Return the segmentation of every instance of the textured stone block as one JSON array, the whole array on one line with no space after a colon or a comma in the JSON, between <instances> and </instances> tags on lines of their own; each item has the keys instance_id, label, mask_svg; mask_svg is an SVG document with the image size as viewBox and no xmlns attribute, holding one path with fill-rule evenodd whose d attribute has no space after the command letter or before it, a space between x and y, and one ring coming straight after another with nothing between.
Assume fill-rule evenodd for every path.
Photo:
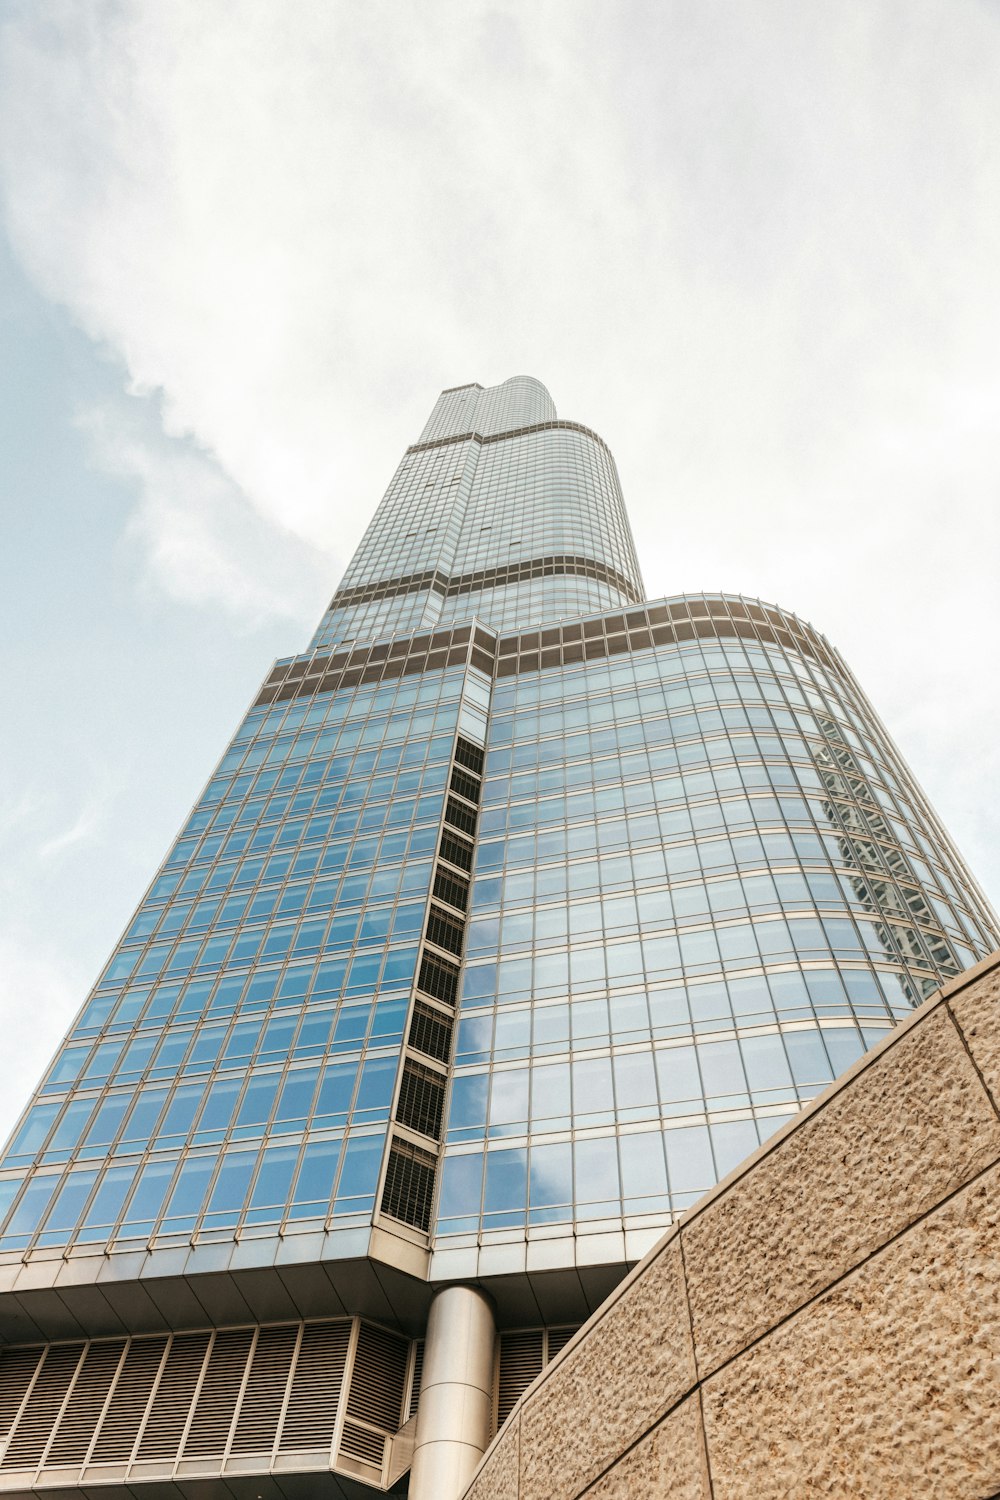
<instances>
[{"instance_id":1,"label":"textured stone block","mask_svg":"<svg viewBox=\"0 0 1000 1500\"><path fill-rule=\"evenodd\" d=\"M694 1385L694 1366L679 1244L674 1238L631 1286L618 1298L580 1344L561 1361L524 1405L521 1418L521 1500L573 1500L625 1449L637 1440Z\"/></svg>"},{"instance_id":2,"label":"textured stone block","mask_svg":"<svg viewBox=\"0 0 1000 1500\"><path fill-rule=\"evenodd\" d=\"M682 1230L698 1370L702 1377L775 1325L1000 1156L1000 1124L950 1016L943 1007L914 1028L833 1097Z\"/></svg>"},{"instance_id":3,"label":"textured stone block","mask_svg":"<svg viewBox=\"0 0 1000 1500\"><path fill-rule=\"evenodd\" d=\"M1000 971L994 970L948 1002L956 1021L963 1033L972 1056L983 1077L996 1105L1000 1106Z\"/></svg>"},{"instance_id":4,"label":"textured stone block","mask_svg":"<svg viewBox=\"0 0 1000 1500\"><path fill-rule=\"evenodd\" d=\"M685 1401L586 1492L586 1500L693 1500L711 1500L705 1461L700 1406L696 1394Z\"/></svg>"},{"instance_id":5,"label":"textured stone block","mask_svg":"<svg viewBox=\"0 0 1000 1500\"><path fill-rule=\"evenodd\" d=\"M465 1494L465 1500L518 1500L519 1438L520 1416L515 1414L505 1433Z\"/></svg>"},{"instance_id":6,"label":"textured stone block","mask_svg":"<svg viewBox=\"0 0 1000 1500\"><path fill-rule=\"evenodd\" d=\"M829 1497L874 1500L932 1497L936 1500L983 1500L1000 1490L1000 1169L993 1169L706 1382L703 1388L706 1434L716 1500Z\"/></svg>"}]
</instances>

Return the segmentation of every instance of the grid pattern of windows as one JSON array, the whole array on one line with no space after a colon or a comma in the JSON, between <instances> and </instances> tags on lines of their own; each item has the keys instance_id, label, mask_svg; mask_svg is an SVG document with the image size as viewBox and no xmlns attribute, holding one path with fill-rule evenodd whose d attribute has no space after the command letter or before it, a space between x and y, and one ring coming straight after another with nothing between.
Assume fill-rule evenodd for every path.
<instances>
[{"instance_id":1,"label":"grid pattern of windows","mask_svg":"<svg viewBox=\"0 0 1000 1500\"><path fill-rule=\"evenodd\" d=\"M575 1223L576 1231L661 1225L689 1205L940 983L997 946L991 917L850 676L826 650L714 638L632 650L610 659L602 633L600 658L507 675L494 686L437 1231L456 1246L509 1237L512 1229Z\"/></svg>"},{"instance_id":2,"label":"grid pattern of windows","mask_svg":"<svg viewBox=\"0 0 1000 1500\"><path fill-rule=\"evenodd\" d=\"M0 1159L0 1262L239 1242L242 1265L272 1264L279 1238L314 1235L324 1257L353 1254L382 1214L456 1251L547 1235L661 1228L941 982L998 945L995 919L842 661L815 630L772 606L716 595L645 602L613 460L595 433L560 420L537 381L445 392L420 443L409 450L309 651L275 664Z\"/></svg>"},{"instance_id":3,"label":"grid pattern of windows","mask_svg":"<svg viewBox=\"0 0 1000 1500\"><path fill-rule=\"evenodd\" d=\"M9 1255L58 1246L165 1244L370 1223L418 958L462 703L465 669L459 666L255 708L247 717L140 907L3 1158L0 1180L10 1211L0 1248Z\"/></svg>"},{"instance_id":4,"label":"grid pattern of windows","mask_svg":"<svg viewBox=\"0 0 1000 1500\"><path fill-rule=\"evenodd\" d=\"M557 421L549 397L536 382L513 381L484 392L473 386L452 394L427 428L435 434L408 450L313 641L313 649L477 616L498 629L611 609L642 598L641 578L613 458L601 438L577 424Z\"/></svg>"}]
</instances>

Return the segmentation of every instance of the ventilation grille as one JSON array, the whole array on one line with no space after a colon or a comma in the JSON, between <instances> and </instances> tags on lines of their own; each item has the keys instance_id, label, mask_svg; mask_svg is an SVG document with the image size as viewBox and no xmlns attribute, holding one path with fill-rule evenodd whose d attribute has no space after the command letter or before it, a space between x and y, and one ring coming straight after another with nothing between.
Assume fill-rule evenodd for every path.
<instances>
[{"instance_id":1,"label":"ventilation grille","mask_svg":"<svg viewBox=\"0 0 1000 1500\"><path fill-rule=\"evenodd\" d=\"M577 1326L555 1329L548 1329L546 1337L546 1362L552 1360L566 1345L578 1330Z\"/></svg>"},{"instance_id":2,"label":"ventilation grille","mask_svg":"<svg viewBox=\"0 0 1000 1500\"><path fill-rule=\"evenodd\" d=\"M184 1448L184 1457L221 1454L225 1451L233 1418L239 1398L253 1337L252 1330L232 1330L217 1334L210 1355L204 1379Z\"/></svg>"},{"instance_id":3,"label":"ventilation grille","mask_svg":"<svg viewBox=\"0 0 1000 1500\"><path fill-rule=\"evenodd\" d=\"M501 1427L519 1398L529 1385L542 1371L544 1364L544 1330L540 1329L527 1332L501 1334L497 1394L497 1426Z\"/></svg>"},{"instance_id":4,"label":"ventilation grille","mask_svg":"<svg viewBox=\"0 0 1000 1500\"><path fill-rule=\"evenodd\" d=\"M530 1330L501 1334L496 1399L497 1427L501 1427L520 1397L549 1361L561 1351L577 1331L577 1326Z\"/></svg>"},{"instance_id":5,"label":"ventilation grille","mask_svg":"<svg viewBox=\"0 0 1000 1500\"><path fill-rule=\"evenodd\" d=\"M450 1060L453 1025L451 1021L418 999L415 1003L408 1035L408 1046L417 1051L442 1063L446 1063Z\"/></svg>"},{"instance_id":6,"label":"ventilation grille","mask_svg":"<svg viewBox=\"0 0 1000 1500\"><path fill-rule=\"evenodd\" d=\"M177 1336L173 1339L156 1392L148 1420L142 1434L137 1457L144 1460L172 1458L178 1451L210 1342L208 1332Z\"/></svg>"},{"instance_id":7,"label":"ventilation grille","mask_svg":"<svg viewBox=\"0 0 1000 1500\"><path fill-rule=\"evenodd\" d=\"M79 1362L84 1345L80 1344L49 1346L42 1367L0 1465L4 1469L34 1467L39 1463Z\"/></svg>"},{"instance_id":8,"label":"ventilation grille","mask_svg":"<svg viewBox=\"0 0 1000 1500\"><path fill-rule=\"evenodd\" d=\"M0 1362L0 1409L11 1432L2 1469L33 1471L42 1465L42 1485L59 1468L63 1484L67 1469L100 1463L165 1462L196 1459L206 1475L238 1456L242 1470L264 1472L270 1468L276 1443L279 1454L308 1453L311 1466L330 1464L352 1333L356 1328L356 1353L345 1415L362 1436L343 1447L352 1459L381 1467L386 1438L398 1431L412 1349L408 1339L358 1320L340 1319L164 1336L108 1339L2 1351ZM140 1469L131 1479L149 1478L149 1471ZM37 1481L18 1479L21 1490Z\"/></svg>"},{"instance_id":9,"label":"ventilation grille","mask_svg":"<svg viewBox=\"0 0 1000 1500\"><path fill-rule=\"evenodd\" d=\"M360 1328L347 1407L347 1416L381 1427L392 1434L399 1429L409 1351L409 1341L372 1325L362 1324Z\"/></svg>"},{"instance_id":10,"label":"ventilation grille","mask_svg":"<svg viewBox=\"0 0 1000 1500\"><path fill-rule=\"evenodd\" d=\"M440 1000L449 1005L454 1006L457 996L460 969L455 965L426 953L422 959L418 980L418 988L434 998Z\"/></svg>"},{"instance_id":11,"label":"ventilation grille","mask_svg":"<svg viewBox=\"0 0 1000 1500\"><path fill-rule=\"evenodd\" d=\"M408 1060L404 1067L398 1103L396 1109L396 1119L404 1125L436 1141L440 1139L445 1087L445 1083L442 1077L416 1062Z\"/></svg>"},{"instance_id":12,"label":"ventilation grille","mask_svg":"<svg viewBox=\"0 0 1000 1500\"><path fill-rule=\"evenodd\" d=\"M479 780L457 767L453 770L450 782L450 789L459 796L473 803L478 805L480 799L481 789Z\"/></svg>"},{"instance_id":13,"label":"ventilation grille","mask_svg":"<svg viewBox=\"0 0 1000 1500\"><path fill-rule=\"evenodd\" d=\"M433 890L435 896L463 913L467 910L469 883L450 873L439 869L436 873Z\"/></svg>"},{"instance_id":14,"label":"ventilation grille","mask_svg":"<svg viewBox=\"0 0 1000 1500\"><path fill-rule=\"evenodd\" d=\"M44 1352L42 1347L0 1351L0 1439L6 1438L17 1415Z\"/></svg>"},{"instance_id":15,"label":"ventilation grille","mask_svg":"<svg viewBox=\"0 0 1000 1500\"><path fill-rule=\"evenodd\" d=\"M381 1470L385 1452L385 1436L351 1422L345 1422L340 1447L340 1453Z\"/></svg>"},{"instance_id":16,"label":"ventilation grille","mask_svg":"<svg viewBox=\"0 0 1000 1500\"><path fill-rule=\"evenodd\" d=\"M273 1448L283 1407L298 1334L297 1325L261 1329L259 1335L232 1442L232 1451L239 1453L270 1453Z\"/></svg>"},{"instance_id":17,"label":"ventilation grille","mask_svg":"<svg viewBox=\"0 0 1000 1500\"><path fill-rule=\"evenodd\" d=\"M442 835L439 848L440 857L446 860L459 869L467 872L471 871L473 859L473 846L467 842L445 831Z\"/></svg>"},{"instance_id":18,"label":"ventilation grille","mask_svg":"<svg viewBox=\"0 0 1000 1500\"><path fill-rule=\"evenodd\" d=\"M351 1328L350 1322L307 1324L304 1328L279 1446L281 1452L331 1448L337 1409L342 1388Z\"/></svg>"},{"instance_id":19,"label":"ventilation grille","mask_svg":"<svg viewBox=\"0 0 1000 1500\"><path fill-rule=\"evenodd\" d=\"M425 1233L429 1226L435 1180L436 1157L396 1138L390 1150L386 1180L381 1204L382 1212Z\"/></svg>"},{"instance_id":20,"label":"ventilation grille","mask_svg":"<svg viewBox=\"0 0 1000 1500\"><path fill-rule=\"evenodd\" d=\"M464 939L464 923L441 908L431 905L426 930L426 937L437 946L460 957Z\"/></svg>"},{"instance_id":21,"label":"ventilation grille","mask_svg":"<svg viewBox=\"0 0 1000 1500\"><path fill-rule=\"evenodd\" d=\"M132 1340L127 1351L93 1450L92 1458L95 1462L130 1459L160 1367L167 1342L166 1337Z\"/></svg>"},{"instance_id":22,"label":"ventilation grille","mask_svg":"<svg viewBox=\"0 0 1000 1500\"><path fill-rule=\"evenodd\" d=\"M85 1460L125 1348L125 1339L92 1344L88 1349L45 1460L47 1466L78 1465Z\"/></svg>"},{"instance_id":23,"label":"ventilation grille","mask_svg":"<svg viewBox=\"0 0 1000 1500\"><path fill-rule=\"evenodd\" d=\"M484 750L460 736L456 742L455 753L454 757L456 762L470 770L478 776L482 774L484 763Z\"/></svg>"},{"instance_id":24,"label":"ventilation grille","mask_svg":"<svg viewBox=\"0 0 1000 1500\"><path fill-rule=\"evenodd\" d=\"M425 1345L424 1340L418 1340L414 1346L412 1379L408 1404L407 1419L411 1418L416 1414L421 1390Z\"/></svg>"},{"instance_id":25,"label":"ventilation grille","mask_svg":"<svg viewBox=\"0 0 1000 1500\"><path fill-rule=\"evenodd\" d=\"M446 802L444 817L446 823L470 836L474 836L477 824L477 814L471 809L450 795Z\"/></svg>"}]
</instances>

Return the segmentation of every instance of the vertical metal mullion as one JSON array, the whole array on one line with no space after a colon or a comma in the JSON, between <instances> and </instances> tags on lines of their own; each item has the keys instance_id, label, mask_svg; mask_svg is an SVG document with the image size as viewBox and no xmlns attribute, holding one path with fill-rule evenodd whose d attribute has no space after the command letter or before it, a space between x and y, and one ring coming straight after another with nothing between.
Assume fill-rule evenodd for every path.
<instances>
[{"instance_id":1,"label":"vertical metal mullion","mask_svg":"<svg viewBox=\"0 0 1000 1500\"><path fill-rule=\"evenodd\" d=\"M42 1345L41 1350L34 1373L28 1383L24 1395L15 1415L12 1420L4 1442L4 1448L8 1447L16 1431L27 1404L32 1394L48 1354L51 1345Z\"/></svg>"},{"instance_id":2,"label":"vertical metal mullion","mask_svg":"<svg viewBox=\"0 0 1000 1500\"><path fill-rule=\"evenodd\" d=\"M298 1327L295 1344L289 1368L284 1395L281 1404L271 1452L270 1466L273 1467L280 1445L284 1422L290 1400L291 1392L304 1333L304 1322L300 1321Z\"/></svg>"},{"instance_id":3,"label":"vertical metal mullion","mask_svg":"<svg viewBox=\"0 0 1000 1500\"><path fill-rule=\"evenodd\" d=\"M198 1404L217 1336L217 1330L211 1329L209 1341L203 1356L202 1368L199 1374L191 1400L187 1417L184 1423L178 1443L173 1465L173 1473L176 1474L176 1468L181 1459L196 1409Z\"/></svg>"},{"instance_id":4,"label":"vertical metal mullion","mask_svg":"<svg viewBox=\"0 0 1000 1500\"><path fill-rule=\"evenodd\" d=\"M344 1369L344 1373L333 1432L331 1452L331 1467L335 1467L342 1436L353 1377L360 1330L360 1318L355 1317L351 1320L352 1326Z\"/></svg>"},{"instance_id":5,"label":"vertical metal mullion","mask_svg":"<svg viewBox=\"0 0 1000 1500\"><path fill-rule=\"evenodd\" d=\"M139 1424L131 1452L125 1462L129 1468L137 1457L142 1435L148 1420L152 1404L162 1376L168 1353L172 1343L172 1335L168 1335L151 1388L144 1412Z\"/></svg>"},{"instance_id":6,"label":"vertical metal mullion","mask_svg":"<svg viewBox=\"0 0 1000 1500\"><path fill-rule=\"evenodd\" d=\"M223 1449L221 1466L223 1470L231 1455L232 1444L239 1418L257 1348L262 1325L256 1324L254 1328L251 1345L246 1361L238 1396L235 1404L227 1439Z\"/></svg>"},{"instance_id":7,"label":"vertical metal mullion","mask_svg":"<svg viewBox=\"0 0 1000 1500\"><path fill-rule=\"evenodd\" d=\"M108 1390L100 1412L95 1422L92 1436L81 1465L81 1471L86 1469L90 1462L91 1456L101 1430L102 1425L122 1371L123 1365L132 1340L126 1336L121 1350L117 1367L109 1384Z\"/></svg>"},{"instance_id":8,"label":"vertical metal mullion","mask_svg":"<svg viewBox=\"0 0 1000 1500\"><path fill-rule=\"evenodd\" d=\"M44 1468L48 1454L55 1437L69 1401L78 1379L85 1359L91 1344L91 1340L85 1340L83 1348L78 1358L77 1365L71 1376L57 1414L44 1445L37 1466L38 1470Z\"/></svg>"},{"instance_id":9,"label":"vertical metal mullion","mask_svg":"<svg viewBox=\"0 0 1000 1500\"><path fill-rule=\"evenodd\" d=\"M152 1407L162 1381L166 1366L173 1345L175 1334L169 1333L159 1367L153 1382L145 1411L139 1425L130 1463L136 1460L142 1442L143 1436L151 1414Z\"/></svg>"}]
</instances>

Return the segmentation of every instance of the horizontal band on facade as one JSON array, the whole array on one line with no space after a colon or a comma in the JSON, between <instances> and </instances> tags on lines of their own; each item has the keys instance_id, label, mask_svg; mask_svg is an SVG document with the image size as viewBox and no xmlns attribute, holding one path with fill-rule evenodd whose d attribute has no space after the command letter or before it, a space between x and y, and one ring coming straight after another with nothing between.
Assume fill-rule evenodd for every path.
<instances>
[{"instance_id":1,"label":"horizontal band on facade","mask_svg":"<svg viewBox=\"0 0 1000 1500\"><path fill-rule=\"evenodd\" d=\"M411 445L405 450L409 454L421 452L463 442L474 441L480 444L489 444L521 436L552 430L565 430L580 433L592 439L611 457L611 452L606 442L596 432L582 424L567 420L554 419L549 421L527 425L493 434L482 435L472 431L429 440Z\"/></svg>"},{"instance_id":2,"label":"horizontal band on facade","mask_svg":"<svg viewBox=\"0 0 1000 1500\"><path fill-rule=\"evenodd\" d=\"M562 554L547 556L452 576L435 569L338 590L331 601L330 609L339 609L427 590L445 597L452 597L479 590L506 586L544 576L586 576L612 585L634 603L640 602L641 596L635 584L617 570L604 563L587 557Z\"/></svg>"},{"instance_id":3,"label":"horizontal band on facade","mask_svg":"<svg viewBox=\"0 0 1000 1500\"><path fill-rule=\"evenodd\" d=\"M842 677L845 669L820 634L775 606L736 599L687 597L498 638L481 626L466 625L295 660L275 666L255 700L254 707L416 673L469 664L491 677L503 677L697 640L736 640L774 645L806 655Z\"/></svg>"}]
</instances>

